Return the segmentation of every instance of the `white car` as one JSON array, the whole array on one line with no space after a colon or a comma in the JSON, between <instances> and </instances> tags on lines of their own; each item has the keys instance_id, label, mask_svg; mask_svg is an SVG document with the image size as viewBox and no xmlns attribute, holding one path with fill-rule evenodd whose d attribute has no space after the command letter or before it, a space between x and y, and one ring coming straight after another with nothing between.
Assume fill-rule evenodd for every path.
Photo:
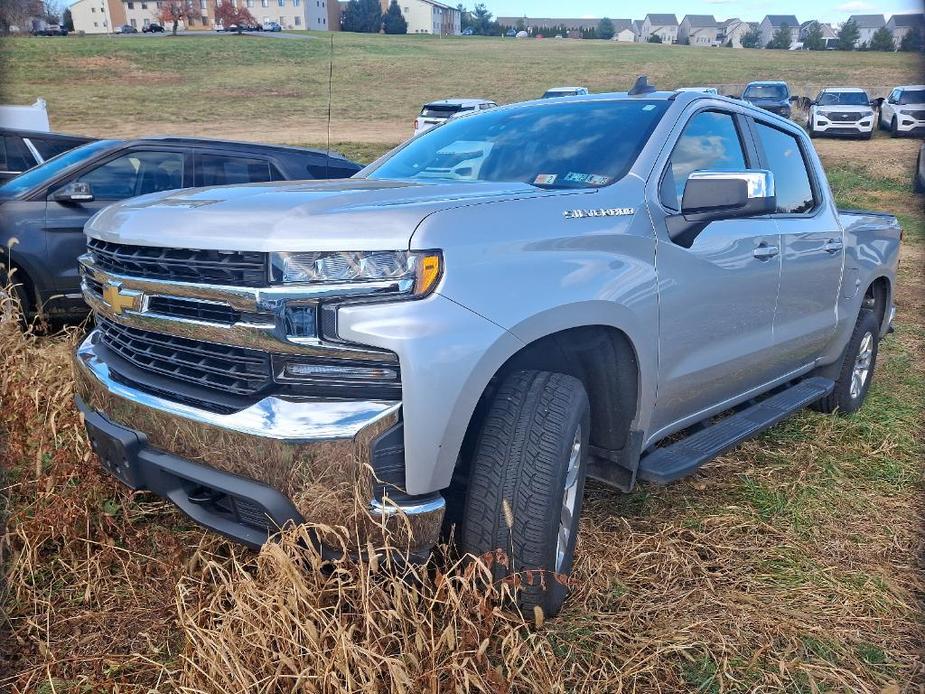
<instances>
[{"instance_id":1,"label":"white car","mask_svg":"<svg viewBox=\"0 0 925 694\"><path fill-rule=\"evenodd\" d=\"M893 137L898 137L899 135L925 131L925 85L897 86L882 104L880 108L879 125L880 129L889 129Z\"/></svg>"},{"instance_id":2,"label":"white car","mask_svg":"<svg viewBox=\"0 0 925 694\"><path fill-rule=\"evenodd\" d=\"M424 105L420 114L414 123L414 132L415 136L428 131L452 118L497 107L495 102L485 99L446 99L428 103Z\"/></svg>"},{"instance_id":3,"label":"white car","mask_svg":"<svg viewBox=\"0 0 925 694\"><path fill-rule=\"evenodd\" d=\"M584 87L560 87L547 90L542 97L543 99L552 98L556 98L572 96L582 96L590 94L588 88Z\"/></svg>"},{"instance_id":4,"label":"white car","mask_svg":"<svg viewBox=\"0 0 925 694\"><path fill-rule=\"evenodd\" d=\"M867 93L863 89L844 87L830 87L822 90L810 104L806 127L811 137L826 135L851 135L868 139L872 136L875 118L875 113Z\"/></svg>"}]
</instances>

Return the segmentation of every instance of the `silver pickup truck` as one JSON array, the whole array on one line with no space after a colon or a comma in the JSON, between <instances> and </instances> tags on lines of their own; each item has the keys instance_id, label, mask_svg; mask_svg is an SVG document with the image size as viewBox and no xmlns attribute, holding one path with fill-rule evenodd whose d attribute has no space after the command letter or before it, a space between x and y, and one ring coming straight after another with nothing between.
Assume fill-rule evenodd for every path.
<instances>
[{"instance_id":1,"label":"silver pickup truck","mask_svg":"<svg viewBox=\"0 0 925 694\"><path fill-rule=\"evenodd\" d=\"M76 351L78 402L102 465L127 484L166 497L199 523L255 547L278 527L303 521L349 528L345 546L365 547L383 525L403 530L413 552L425 555L451 522L463 550L477 555L502 548L510 560L494 564L498 576L530 569L538 580L522 589L522 605L555 614L566 594L566 582L547 578L571 572L586 476L627 491L639 481L669 483L806 406L846 414L859 409L871 384L880 339L890 332L901 229L891 215L837 211L822 167L809 139L795 123L747 104L712 95L635 89L628 92L517 104L454 120L408 142L348 180L191 189L144 196L105 208L87 224L88 252L81 259L83 294L95 313L96 328Z\"/></svg>"}]
</instances>

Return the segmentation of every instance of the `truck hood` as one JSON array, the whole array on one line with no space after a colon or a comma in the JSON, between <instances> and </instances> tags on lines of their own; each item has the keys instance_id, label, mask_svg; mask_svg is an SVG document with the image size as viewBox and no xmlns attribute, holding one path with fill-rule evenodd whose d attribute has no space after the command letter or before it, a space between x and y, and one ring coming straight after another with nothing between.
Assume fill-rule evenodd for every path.
<instances>
[{"instance_id":1,"label":"truck hood","mask_svg":"<svg viewBox=\"0 0 925 694\"><path fill-rule=\"evenodd\" d=\"M551 191L520 183L466 182L422 182L346 179L337 181L291 182L176 190L144 196L117 203L101 211L88 222L84 231L92 238L133 245L220 250L283 251L394 250L407 248L412 235L422 220L434 212L462 206L521 198L569 194L588 191Z\"/></svg>"}]
</instances>

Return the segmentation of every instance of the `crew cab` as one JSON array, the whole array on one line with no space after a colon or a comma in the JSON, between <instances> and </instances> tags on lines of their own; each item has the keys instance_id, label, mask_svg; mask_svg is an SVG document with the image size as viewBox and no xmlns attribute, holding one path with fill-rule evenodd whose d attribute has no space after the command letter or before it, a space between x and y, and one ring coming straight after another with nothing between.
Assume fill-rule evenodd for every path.
<instances>
[{"instance_id":1,"label":"crew cab","mask_svg":"<svg viewBox=\"0 0 925 694\"><path fill-rule=\"evenodd\" d=\"M78 402L99 460L122 483L162 495L203 525L255 547L287 523L313 523L321 546L331 548L323 527L345 526L355 552L379 543L383 524L416 556L426 556L446 525L456 524L461 549L476 556L502 549L508 559L492 564L497 578L522 572L521 604L554 615L566 595L566 583L551 577L571 572L586 477L628 492L640 482L665 484L696 472L712 458L803 408L848 415L860 408L871 385L880 341L890 331L901 230L894 216L837 209L820 162L804 129L786 119L724 96L635 88L627 92L514 104L453 121L407 142L349 180L201 188L142 196L103 209L87 223L88 248L81 260L83 293L96 315L96 328L75 351Z\"/></svg>"},{"instance_id":2,"label":"crew cab","mask_svg":"<svg viewBox=\"0 0 925 694\"><path fill-rule=\"evenodd\" d=\"M810 104L806 128L812 138L822 135L848 135L868 139L872 137L876 116L869 97L863 89L842 87L830 87L822 90Z\"/></svg>"},{"instance_id":3,"label":"crew cab","mask_svg":"<svg viewBox=\"0 0 925 694\"><path fill-rule=\"evenodd\" d=\"M196 186L214 186L274 181L348 177L362 167L337 155L301 148L195 138L153 137L126 141L100 140L69 150L0 185L0 288L6 287L6 265L16 268L14 288L27 316L42 312L64 319L86 316L88 309L82 298L77 259L87 248L83 228L89 217L114 202L144 194Z\"/></svg>"},{"instance_id":4,"label":"crew cab","mask_svg":"<svg viewBox=\"0 0 925 694\"><path fill-rule=\"evenodd\" d=\"M925 133L925 85L908 85L896 87L882 103L880 109L878 122L880 129L888 130L893 137L911 134L920 134Z\"/></svg>"},{"instance_id":5,"label":"crew cab","mask_svg":"<svg viewBox=\"0 0 925 694\"><path fill-rule=\"evenodd\" d=\"M414 134L418 135L440 125L450 119L456 117L490 109L498 107L495 102L485 99L445 99L428 103L423 106L420 114L414 122Z\"/></svg>"}]
</instances>

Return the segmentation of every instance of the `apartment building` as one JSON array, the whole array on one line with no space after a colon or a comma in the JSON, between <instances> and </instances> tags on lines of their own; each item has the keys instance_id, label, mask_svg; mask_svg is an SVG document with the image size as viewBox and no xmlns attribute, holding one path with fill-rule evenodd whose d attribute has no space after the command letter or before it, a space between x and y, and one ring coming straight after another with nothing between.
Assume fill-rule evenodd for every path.
<instances>
[{"instance_id":1,"label":"apartment building","mask_svg":"<svg viewBox=\"0 0 925 694\"><path fill-rule=\"evenodd\" d=\"M399 6L408 25L408 34L461 35L461 12L455 7L433 0L399 0ZM381 0L383 13L387 10L391 0Z\"/></svg>"}]
</instances>

